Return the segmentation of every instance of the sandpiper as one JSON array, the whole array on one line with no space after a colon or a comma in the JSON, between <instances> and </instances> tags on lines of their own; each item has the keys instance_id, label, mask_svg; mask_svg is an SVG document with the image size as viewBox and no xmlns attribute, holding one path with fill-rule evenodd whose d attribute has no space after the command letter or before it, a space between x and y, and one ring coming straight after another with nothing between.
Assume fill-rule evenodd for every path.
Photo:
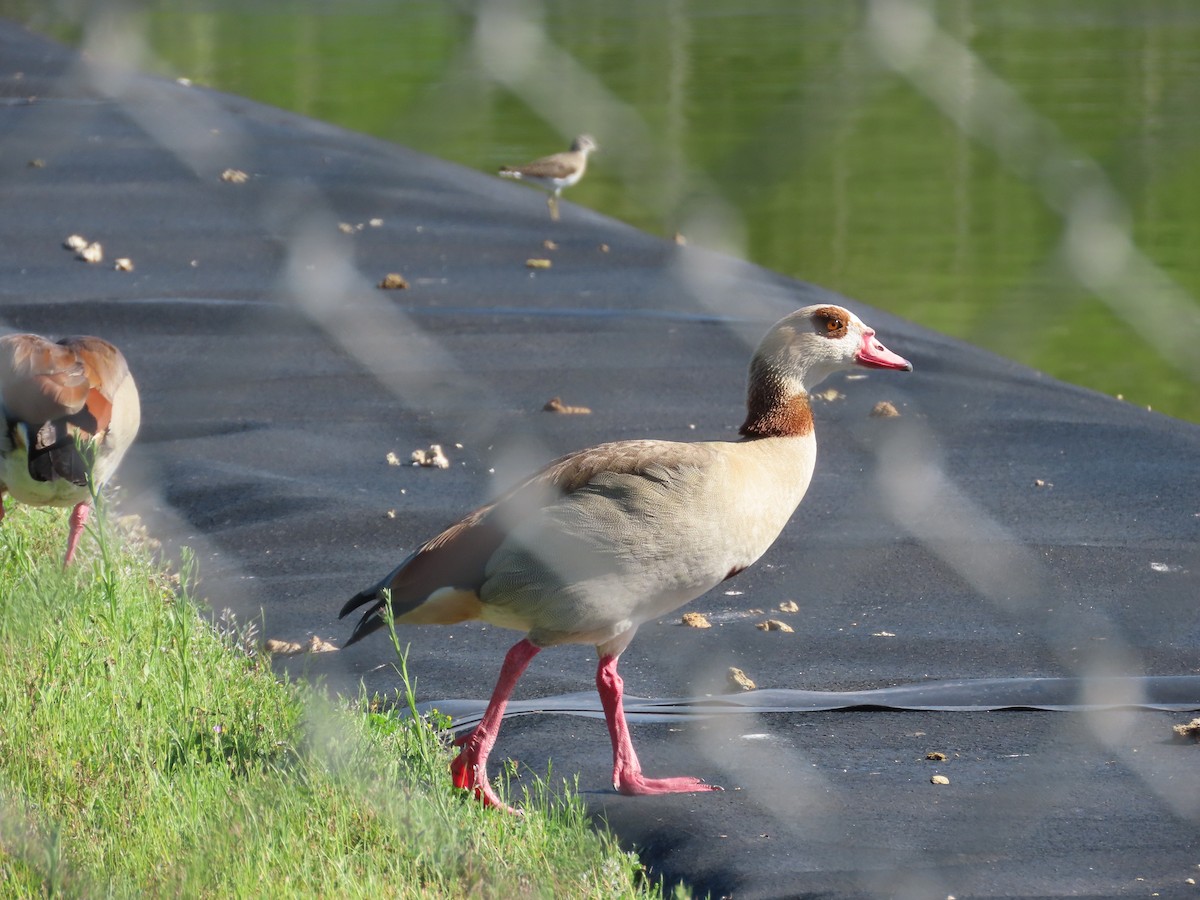
<instances>
[{"instance_id":1,"label":"sandpiper","mask_svg":"<svg viewBox=\"0 0 1200 900\"><path fill-rule=\"evenodd\" d=\"M570 150L538 159L523 166L504 166L498 171L501 176L530 182L550 192L547 202L553 220L559 220L558 199L563 189L574 185L582 178L586 170L588 154L599 149L594 139L589 135L580 135L573 141Z\"/></svg>"}]
</instances>

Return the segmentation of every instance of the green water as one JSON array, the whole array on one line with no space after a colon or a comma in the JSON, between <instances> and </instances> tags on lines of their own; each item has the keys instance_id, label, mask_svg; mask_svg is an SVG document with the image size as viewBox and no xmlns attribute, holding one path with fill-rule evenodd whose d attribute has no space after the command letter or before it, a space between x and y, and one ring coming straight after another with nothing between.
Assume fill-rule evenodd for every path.
<instances>
[{"instance_id":1,"label":"green water","mask_svg":"<svg viewBox=\"0 0 1200 900\"><path fill-rule=\"evenodd\" d=\"M0 12L104 53L103 34L141 37L141 65L374 134L484 171L564 148L571 135L588 130L605 150L568 198L652 232L731 251L777 271L810 280L1074 382L1200 422L1200 114L1200 3L1061 0L923 3L778 0L645 0L458 3L310 0L125 3L117 19L69 5L0 0Z\"/></svg>"}]
</instances>

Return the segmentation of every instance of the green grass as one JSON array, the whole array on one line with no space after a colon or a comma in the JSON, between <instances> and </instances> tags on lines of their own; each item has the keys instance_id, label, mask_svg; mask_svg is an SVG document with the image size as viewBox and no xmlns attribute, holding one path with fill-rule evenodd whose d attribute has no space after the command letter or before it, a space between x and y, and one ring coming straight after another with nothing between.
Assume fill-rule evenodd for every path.
<instances>
[{"instance_id":1,"label":"green grass","mask_svg":"<svg viewBox=\"0 0 1200 900\"><path fill-rule=\"evenodd\" d=\"M227 618L215 624L189 594L190 571L174 578L155 563L145 544L85 537L75 566L64 573L59 566L67 526L62 512L16 507L0 529L0 896L223 897L658 896L634 857L621 851L613 838L592 828L579 799L538 779L515 799L527 812L519 818L487 810L449 785L447 744L426 720L401 717L412 695L338 704L305 683L282 683L253 646L252 633Z\"/></svg>"}]
</instances>

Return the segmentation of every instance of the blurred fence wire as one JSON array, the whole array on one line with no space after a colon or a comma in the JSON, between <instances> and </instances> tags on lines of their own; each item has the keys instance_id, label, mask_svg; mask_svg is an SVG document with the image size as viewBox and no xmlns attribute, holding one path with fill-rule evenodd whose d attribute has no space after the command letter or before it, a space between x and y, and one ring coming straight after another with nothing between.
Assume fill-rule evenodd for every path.
<instances>
[{"instance_id":1,"label":"blurred fence wire","mask_svg":"<svg viewBox=\"0 0 1200 900\"><path fill-rule=\"evenodd\" d=\"M1200 385L1200 304L1135 245L1131 211L1098 162L1070 147L1055 124L1033 110L1012 86L993 73L978 55L939 26L932 4L921 0L872 0L862 36L870 52L924 95L963 133L990 151L1011 171L1034 189L1044 205L1062 219L1061 257L1072 276L1150 345L1158 348L1166 361Z\"/></svg>"},{"instance_id":2,"label":"blurred fence wire","mask_svg":"<svg viewBox=\"0 0 1200 900\"><path fill-rule=\"evenodd\" d=\"M827 100L767 108L767 123L730 118L743 131L706 139L688 134L709 126L693 87L699 15L671 0L655 8L663 26L654 46L664 61L653 107L641 107L625 73L615 72L625 90L607 84L594 43L577 38L575 48L555 35L564 8L535 0L500 0L456 9L458 28L438 84L422 94L432 106L462 72L505 99L497 108L520 121L526 137L537 133L529 118L568 141L576 132L593 131L606 154L592 164L614 208L652 210L645 218L672 224L704 252L681 252L672 276L685 286L698 313L731 324L749 344L778 312L785 292L744 294L738 288L739 261L773 240L789 251L837 256L828 233L803 244L784 231L810 229L811 201L795 198L794 168L810 164L838 172L839 135L870 111L885 80L898 78L939 113L961 139L972 141L1024 186L1055 223L1047 255L1172 368L1200 386L1200 306L1179 278L1139 247L1131 205L1101 162L1076 148L1049 114L1039 111L943 21L947 7L921 0L871 0L860 8L822 7L841 27L820 72L848 76L836 97L854 100L833 113ZM1066 592L1014 523L1002 521L955 479L938 447L937 430L924 423L909 423L880 444L873 483L897 533L908 534L986 603L1030 628L1062 667L1090 681L1096 706L1137 706L1139 683L1123 683L1112 676L1145 674L1146 663L1113 618L1100 609L1080 615L1061 601ZM431 411L470 425L472 442L483 445L502 429L497 412L505 388L422 329L419 317L374 288L336 232L337 217L319 191L291 185L270 200L261 217L284 247L274 289L411 411ZM150 38L154 18L170 14L169 4L96 4L81 19L88 61L80 72L193 174L219 171L251 153L234 117L199 94L187 105L156 95L126 70L129 63L166 68ZM723 768L745 767L747 784L786 834L813 841L822 829L807 818L835 814L830 785L801 748L741 751L738 732L756 731L753 715L714 727L708 752ZM1135 752L1125 725L1107 713L1087 712L1092 732L1173 811L1194 821L1200 816L1200 793L1178 789L1194 780L1179 761ZM824 230L904 231L903 211L882 224L869 221L867 196L889 191L881 178L850 201L832 184ZM1057 768L1047 776L1044 797L1035 786L1020 795L1031 820L1050 815L1070 775ZM494 107L439 110L439 116L471 119L463 128L476 141ZM837 118L818 135L783 118L785 107ZM508 468L528 471L549 458L549 450L530 439ZM880 263L861 250L841 254L865 268L899 268L899 254ZM768 776L782 758L797 777L785 796ZM741 152L756 170L735 183L727 180ZM903 890L914 897L943 887L915 877ZM732 75L727 104L753 94ZM476 149L482 169L510 146ZM917 271L908 278L944 281L941 272ZM733 160L714 163L717 143ZM1007 275L1019 282L1028 274L1019 266ZM1053 307L1055 297L1038 297L1036 306ZM619 53L619 34L603 51ZM907 849L924 853L916 838ZM697 694L717 687L697 684Z\"/></svg>"}]
</instances>

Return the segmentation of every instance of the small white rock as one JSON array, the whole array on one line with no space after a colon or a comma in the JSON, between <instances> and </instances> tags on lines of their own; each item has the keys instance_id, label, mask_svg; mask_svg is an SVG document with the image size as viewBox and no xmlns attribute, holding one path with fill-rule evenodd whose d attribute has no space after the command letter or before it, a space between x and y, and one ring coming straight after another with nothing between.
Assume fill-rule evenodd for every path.
<instances>
[{"instance_id":1,"label":"small white rock","mask_svg":"<svg viewBox=\"0 0 1200 900\"><path fill-rule=\"evenodd\" d=\"M425 467L435 467L441 469L449 468L450 462L444 453L440 444L431 444L428 450L417 449L411 453L411 465Z\"/></svg>"},{"instance_id":2,"label":"small white rock","mask_svg":"<svg viewBox=\"0 0 1200 900\"><path fill-rule=\"evenodd\" d=\"M728 670L728 688L733 691L748 691L755 690L757 685L744 671L739 668L730 666Z\"/></svg>"},{"instance_id":3,"label":"small white rock","mask_svg":"<svg viewBox=\"0 0 1200 900\"><path fill-rule=\"evenodd\" d=\"M757 629L765 631L779 631L785 633L794 633L793 627L783 621L775 619L770 619L756 624Z\"/></svg>"}]
</instances>

